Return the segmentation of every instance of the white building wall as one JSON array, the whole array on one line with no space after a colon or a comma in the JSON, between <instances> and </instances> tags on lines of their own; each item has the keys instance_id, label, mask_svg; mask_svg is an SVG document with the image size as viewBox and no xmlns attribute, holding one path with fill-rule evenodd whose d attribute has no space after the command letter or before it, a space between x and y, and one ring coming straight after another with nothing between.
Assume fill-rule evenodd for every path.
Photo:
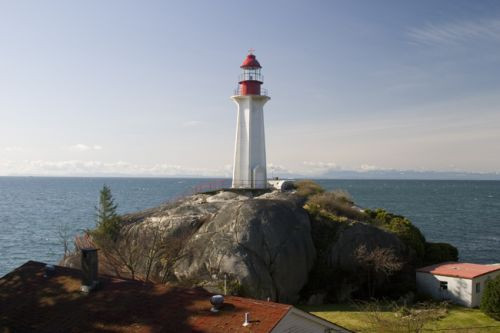
<instances>
[{"instance_id":1,"label":"white building wall","mask_svg":"<svg viewBox=\"0 0 500 333\"><path fill-rule=\"evenodd\" d=\"M266 157L263 106L270 98L266 96L256 95L239 95L231 97L238 106L234 160L233 167L233 177L232 188L267 188Z\"/></svg>"},{"instance_id":2,"label":"white building wall","mask_svg":"<svg viewBox=\"0 0 500 333\"><path fill-rule=\"evenodd\" d=\"M492 272L478 277L473 279L472 284L472 297L471 306L474 307L478 307L480 304L481 299L486 285L486 281L489 279L493 279L497 276L500 275L500 270L498 271ZM479 283L480 285L480 290L478 294L476 291L476 284Z\"/></svg>"},{"instance_id":3,"label":"white building wall","mask_svg":"<svg viewBox=\"0 0 500 333\"><path fill-rule=\"evenodd\" d=\"M417 272L416 274L417 290L429 295L436 300L449 300L454 303L469 307L472 307L472 298L473 284L471 279L466 279L454 277L435 275L424 272ZM447 290L442 290L440 287L440 281L448 282Z\"/></svg>"},{"instance_id":4,"label":"white building wall","mask_svg":"<svg viewBox=\"0 0 500 333\"><path fill-rule=\"evenodd\" d=\"M270 187L278 190L283 192L284 191L292 190L294 182L292 180L272 179L273 180L268 180L268 185L269 183Z\"/></svg>"}]
</instances>

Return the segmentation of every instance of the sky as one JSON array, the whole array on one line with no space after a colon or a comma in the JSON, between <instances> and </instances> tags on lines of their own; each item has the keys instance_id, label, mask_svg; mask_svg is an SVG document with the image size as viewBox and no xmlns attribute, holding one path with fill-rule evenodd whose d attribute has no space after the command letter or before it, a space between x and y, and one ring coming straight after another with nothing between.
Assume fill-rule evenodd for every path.
<instances>
[{"instance_id":1,"label":"sky","mask_svg":"<svg viewBox=\"0 0 500 333\"><path fill-rule=\"evenodd\" d=\"M264 107L268 174L274 176L289 173L317 176L332 170L401 170L500 173L500 2L484 0L287 1L152 1L72 1L0 0L0 175L95 176L100 175L171 176L231 176L236 124L236 105L229 99L236 85L241 63L251 47L260 62L271 99Z\"/></svg>"}]
</instances>

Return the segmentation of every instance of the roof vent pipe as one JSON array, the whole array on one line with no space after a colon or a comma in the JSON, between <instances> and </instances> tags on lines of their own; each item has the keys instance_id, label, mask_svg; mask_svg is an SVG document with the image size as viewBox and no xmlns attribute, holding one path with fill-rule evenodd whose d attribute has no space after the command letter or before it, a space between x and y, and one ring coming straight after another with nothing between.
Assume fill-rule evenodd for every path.
<instances>
[{"instance_id":1,"label":"roof vent pipe","mask_svg":"<svg viewBox=\"0 0 500 333\"><path fill-rule=\"evenodd\" d=\"M245 318L244 322L242 326L245 327L250 326L250 313L248 312L245 313Z\"/></svg>"},{"instance_id":2,"label":"roof vent pipe","mask_svg":"<svg viewBox=\"0 0 500 333\"><path fill-rule=\"evenodd\" d=\"M222 307L224 303L224 297L221 295L215 295L210 298L210 301L213 306L210 311L213 312L219 312Z\"/></svg>"},{"instance_id":3,"label":"roof vent pipe","mask_svg":"<svg viewBox=\"0 0 500 333\"><path fill-rule=\"evenodd\" d=\"M81 251L81 258L82 280L82 285L80 289L83 292L88 293L92 290L96 288L98 284L98 258L97 249L93 248L82 248Z\"/></svg>"},{"instance_id":4,"label":"roof vent pipe","mask_svg":"<svg viewBox=\"0 0 500 333\"><path fill-rule=\"evenodd\" d=\"M55 273L55 266L50 264L46 264L44 268L44 275L42 275L46 278L49 278L51 276Z\"/></svg>"}]
</instances>

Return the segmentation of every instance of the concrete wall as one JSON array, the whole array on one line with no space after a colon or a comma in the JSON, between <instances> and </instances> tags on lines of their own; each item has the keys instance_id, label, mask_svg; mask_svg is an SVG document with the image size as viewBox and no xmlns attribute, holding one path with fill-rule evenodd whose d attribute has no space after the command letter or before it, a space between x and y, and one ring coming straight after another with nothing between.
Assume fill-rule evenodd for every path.
<instances>
[{"instance_id":1,"label":"concrete wall","mask_svg":"<svg viewBox=\"0 0 500 333\"><path fill-rule=\"evenodd\" d=\"M486 284L487 279L492 279L499 275L500 275L500 271L496 271L473 279L472 284L472 302L471 300L472 307L477 307L481 304L480 303ZM476 291L476 284L479 283L480 285L480 290L478 294Z\"/></svg>"},{"instance_id":2,"label":"concrete wall","mask_svg":"<svg viewBox=\"0 0 500 333\"><path fill-rule=\"evenodd\" d=\"M436 300L449 300L454 303L469 307L472 307L472 290L473 284L471 279L467 279L436 275L423 272L417 272L416 275L417 287L418 291L422 292L429 295ZM440 287L440 281L448 282L448 289L443 291Z\"/></svg>"}]
</instances>

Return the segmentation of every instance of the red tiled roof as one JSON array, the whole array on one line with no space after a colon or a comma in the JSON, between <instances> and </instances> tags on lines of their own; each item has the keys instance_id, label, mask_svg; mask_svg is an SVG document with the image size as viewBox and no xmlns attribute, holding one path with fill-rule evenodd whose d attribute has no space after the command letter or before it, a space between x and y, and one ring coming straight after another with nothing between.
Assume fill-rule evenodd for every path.
<instances>
[{"instance_id":1,"label":"red tiled roof","mask_svg":"<svg viewBox=\"0 0 500 333\"><path fill-rule=\"evenodd\" d=\"M468 263L447 262L417 269L418 272L426 272L431 274L470 279L495 271L500 270L500 264L494 265L488 265Z\"/></svg>"},{"instance_id":2,"label":"red tiled roof","mask_svg":"<svg viewBox=\"0 0 500 333\"><path fill-rule=\"evenodd\" d=\"M81 283L79 270L57 266L53 275L47 278L43 277L45 264L30 261L0 279L0 332L107 332L269 332L287 313L292 306L226 295L223 309L217 313L210 312L211 305L209 301L211 294L202 289L186 289L104 276L100 276L100 288L86 295L79 291ZM242 326L245 312L250 312L251 325L247 328Z\"/></svg>"}]
</instances>

